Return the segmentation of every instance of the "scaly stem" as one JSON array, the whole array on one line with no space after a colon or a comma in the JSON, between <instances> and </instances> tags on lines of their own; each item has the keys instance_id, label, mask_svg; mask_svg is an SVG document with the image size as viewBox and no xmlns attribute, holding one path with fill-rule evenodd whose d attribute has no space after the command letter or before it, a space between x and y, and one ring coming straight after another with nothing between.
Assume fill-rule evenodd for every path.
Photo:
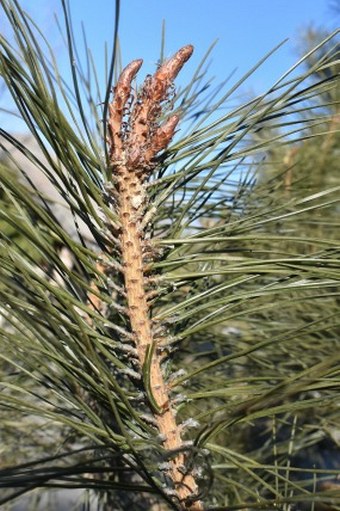
<instances>
[{"instance_id":1,"label":"scaly stem","mask_svg":"<svg viewBox=\"0 0 340 511\"><path fill-rule=\"evenodd\" d=\"M110 114L108 124L111 163L112 167L117 205L116 213L120 221L119 237L128 314L131 332L134 336L141 374L148 365L148 382L144 381L144 385L149 387L149 403L163 441L164 448L171 453L167 475L171 482L174 496L183 508L198 511L203 509L201 502L194 500L198 492L197 484L191 472L185 472L185 447L181 437L180 427L176 424L175 411L171 404L169 393L162 371L161 358L156 346L160 341L153 338L151 313L147 298L149 293L148 272L143 256L146 245L144 216L147 197L145 182L155 166L155 158L158 153L166 148L172 138L179 119L179 115L172 115L160 127L157 122L162 110L162 102L166 100L174 78L193 52L192 46L186 46L178 51L171 59L163 64L152 77L147 78L137 98L131 105L127 107L131 94L131 83L142 64L141 60L132 61L123 71L114 90L114 98L109 108Z\"/></svg>"},{"instance_id":2,"label":"scaly stem","mask_svg":"<svg viewBox=\"0 0 340 511\"><path fill-rule=\"evenodd\" d=\"M151 346L153 342L150 314L147 298L147 291L148 285L145 281L143 258L143 234L141 230L141 223L143 216L138 211L138 204L143 192L143 187L137 176L122 165L117 172L117 187L120 192L120 200L119 213L121 221L121 237L125 284L131 329L134 335L141 368L145 365L147 347ZM197 493L197 486L191 474L182 475L185 464L184 455L181 451L183 444L180 434L180 430L176 423L174 411L170 405L169 392L163 377L161 366L161 358L155 349L150 368L150 382L154 398L159 412L154 412L160 434L164 439L164 447L170 451L178 451L177 455L170 463L169 473L179 499L183 502ZM193 510L201 509L197 503L189 508Z\"/></svg>"}]
</instances>

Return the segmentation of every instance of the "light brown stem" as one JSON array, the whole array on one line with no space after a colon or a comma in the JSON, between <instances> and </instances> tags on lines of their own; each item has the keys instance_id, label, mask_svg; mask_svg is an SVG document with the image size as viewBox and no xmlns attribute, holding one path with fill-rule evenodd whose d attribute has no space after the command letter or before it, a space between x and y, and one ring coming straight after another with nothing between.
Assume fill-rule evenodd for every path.
<instances>
[{"instance_id":1,"label":"light brown stem","mask_svg":"<svg viewBox=\"0 0 340 511\"><path fill-rule=\"evenodd\" d=\"M121 245L127 300L131 329L135 337L136 346L141 369L145 362L147 348L152 345L153 341L150 313L147 299L148 285L145 278L143 266L143 234L141 229L142 213L142 204L144 200L144 188L136 174L122 165L117 173L117 187L120 192L120 201L119 214L121 222ZM161 412L154 414L160 434L164 437L164 447L170 451L178 451L170 463L169 474L173 483L177 497L181 502L185 502L190 497L194 497L197 493L197 486L193 477L190 473L182 474L185 463L184 448L180 433L180 429L176 423L175 413L171 406L168 389L163 376L161 366L161 358L156 349L151 363L150 376L150 382L154 398ZM190 506L185 508L193 511L198 511L203 508L199 502L195 502Z\"/></svg>"},{"instance_id":2,"label":"light brown stem","mask_svg":"<svg viewBox=\"0 0 340 511\"><path fill-rule=\"evenodd\" d=\"M170 461L167 475L170 480L174 496L182 508L192 511L202 511L203 507L200 501L192 502L198 492L197 484L191 472L185 472L185 446L181 438L181 428L176 424L175 411L171 404L169 390L164 379L161 365L163 356L158 353L157 344L166 340L153 339L151 314L148 299L150 290L147 266L143 258L143 253L147 252L147 242L144 238L144 231L150 218L145 212L147 202L145 182L156 164L156 157L159 152L165 150L172 139L180 117L176 113L160 125L158 121L162 111L162 104L166 101L174 79L184 64L191 56L193 48L190 44L179 50L174 56L163 64L152 77L148 77L137 97L129 103L131 96L131 83L141 65L141 60L133 61L123 70L114 89L114 98L110 106L108 123L110 160L114 178L115 199L117 204L117 214L119 218L119 244L122 260L122 272L124 277L127 308L131 332L134 339L140 366L140 373L144 375L143 369L147 367L148 381L144 383L150 406L165 448L169 453Z\"/></svg>"}]
</instances>

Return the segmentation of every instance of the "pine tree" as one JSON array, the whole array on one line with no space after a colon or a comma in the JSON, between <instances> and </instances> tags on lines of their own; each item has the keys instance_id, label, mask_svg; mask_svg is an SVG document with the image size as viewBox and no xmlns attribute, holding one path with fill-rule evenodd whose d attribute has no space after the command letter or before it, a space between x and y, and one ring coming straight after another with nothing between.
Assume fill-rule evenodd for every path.
<instances>
[{"instance_id":1,"label":"pine tree","mask_svg":"<svg viewBox=\"0 0 340 511\"><path fill-rule=\"evenodd\" d=\"M216 118L215 114L242 82L222 93L210 91L202 60L188 86L174 95L174 80L189 59L194 59L192 45L184 46L155 70L134 93L134 81L141 72L142 60L135 60L119 72L111 94L117 48L115 44L104 104L77 62L68 10L62 1L73 85L63 83L47 39L21 9L17 0L4 0L1 7L11 24L16 43L1 38L0 71L24 121L39 145L39 157L17 139L1 129L2 146L11 144L44 173L70 209L77 237L66 231L43 194L24 185L25 165L19 165L20 180L14 180L4 167L0 175L3 207L0 213L1 237L1 396L1 436L6 442L0 469L1 505L37 488L82 488L99 497L92 507L102 509L144 509L205 510L312 507L319 501L339 506L340 500L329 479L337 473L294 465L297 455L327 431L335 435L338 417L339 329L337 310L339 283L338 240L321 231L311 237L300 230L299 219L311 214L318 215L339 205L339 185L310 191L309 186L283 199L281 176L264 178L262 153L274 154L307 138L316 125L327 124L329 117L313 100L331 93L338 84L334 61L335 35L329 35L301 60L306 63L315 54L314 64L299 74L286 74L266 93ZM87 242L78 226L82 221L92 238ZM72 265L65 263L60 247L71 253ZM23 432L23 452L17 452L17 438ZM24 244L8 233L15 226ZM319 477L327 479L327 486L320 486Z\"/></svg>"}]
</instances>

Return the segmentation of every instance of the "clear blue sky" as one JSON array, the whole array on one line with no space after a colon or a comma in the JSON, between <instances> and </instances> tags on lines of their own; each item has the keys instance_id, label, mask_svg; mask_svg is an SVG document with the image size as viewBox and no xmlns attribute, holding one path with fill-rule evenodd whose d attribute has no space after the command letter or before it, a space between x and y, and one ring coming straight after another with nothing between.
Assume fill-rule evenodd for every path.
<instances>
[{"instance_id":1,"label":"clear blue sky","mask_svg":"<svg viewBox=\"0 0 340 511\"><path fill-rule=\"evenodd\" d=\"M214 51L212 70L221 79L228 75L232 69L238 68L242 74L252 66L266 53L285 38L291 38L288 43L259 74L258 86L270 84L272 79L294 62L298 36L302 29L312 23L316 26L335 26L334 12L330 10L330 0L122 0L121 30L120 32L125 63L136 57L144 57L145 67L153 65L159 53L162 19L166 20L166 51L169 55L182 45L190 43L195 46L197 63L212 42L218 38L218 43ZM70 0L75 20L84 17L91 34L91 41L100 43L103 37L109 37L112 29L113 0L102 0L92 1Z\"/></svg>"},{"instance_id":2,"label":"clear blue sky","mask_svg":"<svg viewBox=\"0 0 340 511\"><path fill-rule=\"evenodd\" d=\"M152 72L159 57L162 21L166 20L166 45L165 54L169 56L182 45L190 43L195 46L195 54L180 79L186 81L214 39L219 39L213 52L210 73L220 82L237 67L236 79L241 76L265 54L286 38L290 39L243 87L243 92L260 93L266 89L285 71L296 61L299 35L308 26L321 27L334 30L339 22L339 18L331 7L333 0L121 0L121 12L120 35L124 65L136 58L144 58L144 65L140 73L139 84L146 72ZM104 65L104 42L111 42L114 22L114 0L70 0L73 23L77 36L81 39L80 24L84 22L89 45L92 49L97 64L101 70ZM60 0L21 0L21 4L30 12L47 33L52 46L56 49L61 68L66 67L66 58L61 39L55 27L53 12L61 13Z\"/></svg>"},{"instance_id":3,"label":"clear blue sky","mask_svg":"<svg viewBox=\"0 0 340 511\"><path fill-rule=\"evenodd\" d=\"M243 74L265 54L285 38L289 38L288 42L253 79L249 84L257 90L270 85L272 81L295 61L299 34L308 25L335 28L338 20L331 8L332 0L121 0L121 18L120 33L124 65L134 58L144 58L144 72L152 71L159 55L162 20L166 20L166 54L170 55L182 45L190 43L194 45L196 64L213 41L219 39L213 54L212 72L222 81L235 67ZM90 44L100 60L105 39L110 42L113 27L114 9L114 0L70 0L71 9L75 27L79 26L81 19L85 24ZM39 0L45 6L52 3ZM58 0L51 1L58 7Z\"/></svg>"}]
</instances>

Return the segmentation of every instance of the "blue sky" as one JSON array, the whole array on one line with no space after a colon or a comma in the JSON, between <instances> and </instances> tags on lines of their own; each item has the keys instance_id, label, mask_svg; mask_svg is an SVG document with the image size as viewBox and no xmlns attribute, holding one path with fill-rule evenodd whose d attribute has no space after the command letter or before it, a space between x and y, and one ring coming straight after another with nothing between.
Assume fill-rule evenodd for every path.
<instances>
[{"instance_id":1,"label":"blue sky","mask_svg":"<svg viewBox=\"0 0 340 511\"><path fill-rule=\"evenodd\" d=\"M288 37L290 40L258 75L254 83L254 87L268 86L279 74L287 69L295 60L299 33L308 25L335 26L329 0L122 0L121 35L124 63L136 57L144 57L145 67L153 66L159 54L161 25L163 18L166 22L166 54L170 55L180 46L191 42L195 47L196 64L212 42L218 39L213 55L212 72L222 80L236 67L242 75L259 60L259 59L276 45ZM84 2L78 0L70 0L75 19L79 19L83 14L85 19L89 21L88 27L95 43L97 35L109 37L112 27L113 1L101 0L85 3L89 7L83 8Z\"/></svg>"},{"instance_id":2,"label":"blue sky","mask_svg":"<svg viewBox=\"0 0 340 511\"><path fill-rule=\"evenodd\" d=\"M151 72L159 56L162 20L166 21L166 55L170 55L184 44L192 43L195 47L195 54L191 66L195 66L213 41L218 40L212 56L211 73L221 81L237 67L239 75L243 74L265 54L284 39L289 38L288 43L249 81L249 86L260 92L267 87L296 60L299 34L308 25L336 28L335 12L330 9L331 0L121 0L120 34L124 64L135 58L144 58L144 72ZM90 44L101 61L104 40L111 41L114 15L114 0L70 0L71 9L75 27L84 21ZM53 0L57 6L59 0Z\"/></svg>"},{"instance_id":3,"label":"blue sky","mask_svg":"<svg viewBox=\"0 0 340 511\"><path fill-rule=\"evenodd\" d=\"M185 83L212 42L218 40L211 57L210 76L215 76L217 83L223 81L235 69L234 81L242 76L262 57L284 39L289 38L288 42L243 85L241 92L250 94L261 93L272 85L278 77L297 60L299 36L307 26L322 27L328 29L334 29L339 21L331 8L332 0L121 0L121 12L120 35L123 65L136 58L144 58L144 65L140 73L139 84L146 73L153 72L159 56L160 48L162 21L166 21L166 40L165 55L169 56L181 46L190 43L195 46L195 54L178 79ZM84 22L89 46L93 50L94 59L100 71L100 80L104 83L104 41L111 42L114 22L114 0L70 0L71 11L77 39L81 41L81 22ZM47 34L52 47L56 50L59 66L67 74L67 59L62 40L55 26L54 13L61 17L61 0L21 0L21 4L27 9Z\"/></svg>"}]
</instances>

